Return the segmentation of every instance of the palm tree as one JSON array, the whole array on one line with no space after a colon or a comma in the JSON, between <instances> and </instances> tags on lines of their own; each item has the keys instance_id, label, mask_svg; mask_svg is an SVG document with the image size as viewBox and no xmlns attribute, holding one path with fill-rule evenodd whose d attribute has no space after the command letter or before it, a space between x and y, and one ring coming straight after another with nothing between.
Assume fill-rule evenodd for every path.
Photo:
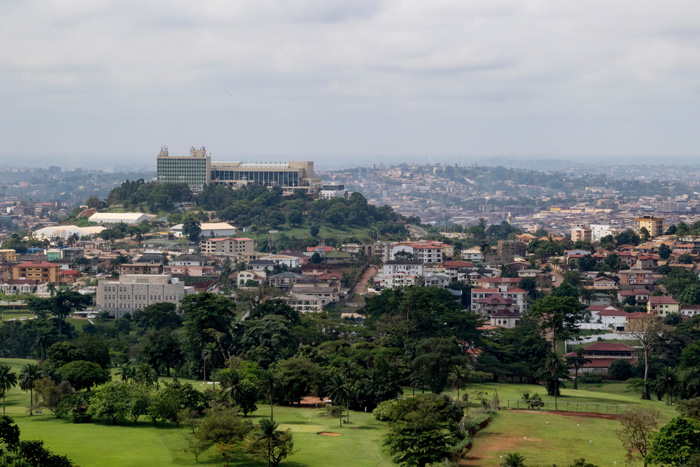
<instances>
[{"instance_id":1,"label":"palm tree","mask_svg":"<svg viewBox=\"0 0 700 467\"><path fill-rule=\"evenodd\" d=\"M224 369L219 372L220 385L224 394L230 398L231 402L235 404L239 394L239 386L242 380L240 372L234 369Z\"/></svg>"},{"instance_id":2,"label":"palm tree","mask_svg":"<svg viewBox=\"0 0 700 467\"><path fill-rule=\"evenodd\" d=\"M152 367L145 363L139 365L135 368L134 375L134 380L140 384L147 386L157 384L158 380L158 373Z\"/></svg>"},{"instance_id":3,"label":"palm tree","mask_svg":"<svg viewBox=\"0 0 700 467\"><path fill-rule=\"evenodd\" d=\"M203 379L206 383L207 379L206 368L207 362L211 363L214 355L217 349L215 343L206 343L202 351L201 355L203 363Z\"/></svg>"},{"instance_id":4,"label":"palm tree","mask_svg":"<svg viewBox=\"0 0 700 467\"><path fill-rule=\"evenodd\" d=\"M349 395L350 391L345 379L341 374L335 373L331 378L327 385L326 390L334 405L336 400L341 409L340 412L339 423L342 428L342 401L346 400L349 409Z\"/></svg>"},{"instance_id":5,"label":"palm tree","mask_svg":"<svg viewBox=\"0 0 700 467\"><path fill-rule=\"evenodd\" d=\"M575 373L573 389L577 389L578 377L578 373L580 369L586 364L592 362L592 360L588 358L583 355L582 350L578 350L575 356L566 357L567 364L574 367Z\"/></svg>"},{"instance_id":6,"label":"palm tree","mask_svg":"<svg viewBox=\"0 0 700 467\"><path fill-rule=\"evenodd\" d=\"M525 462L524 464L525 458L521 454L517 453L510 453L505 456L499 467L525 467Z\"/></svg>"},{"instance_id":7,"label":"palm tree","mask_svg":"<svg viewBox=\"0 0 700 467\"><path fill-rule=\"evenodd\" d=\"M668 367L664 367L659 373L655 381L655 388L660 398L663 397L663 394L668 394L667 399L667 404L673 403L673 396L679 385L679 379L675 369Z\"/></svg>"},{"instance_id":8,"label":"palm tree","mask_svg":"<svg viewBox=\"0 0 700 467\"><path fill-rule=\"evenodd\" d=\"M273 444L276 444L280 442L280 435L283 433L278 429L279 425L271 419L262 419L260 423L260 430L258 435L253 443L254 446L262 442L266 442L267 446L267 454L266 458L268 463L268 467L272 465L272 457Z\"/></svg>"},{"instance_id":9,"label":"palm tree","mask_svg":"<svg viewBox=\"0 0 700 467\"><path fill-rule=\"evenodd\" d=\"M459 391L466 386L467 381L469 376L468 370L462 367L458 366L454 366L448 375L447 380L450 385L457 390L457 401L460 401Z\"/></svg>"},{"instance_id":10,"label":"palm tree","mask_svg":"<svg viewBox=\"0 0 700 467\"><path fill-rule=\"evenodd\" d=\"M122 364L117 371L117 375L121 375L121 381L127 382L135 382L136 376L136 368L128 362Z\"/></svg>"},{"instance_id":11,"label":"palm tree","mask_svg":"<svg viewBox=\"0 0 700 467\"><path fill-rule=\"evenodd\" d=\"M273 369L270 369L265 371L261 372L259 384L259 390L266 395L270 404L271 414L270 419L274 420L273 412L274 400L276 394L282 387L283 382L281 374L277 371Z\"/></svg>"},{"instance_id":12,"label":"palm tree","mask_svg":"<svg viewBox=\"0 0 700 467\"><path fill-rule=\"evenodd\" d=\"M34 405L33 392L34 382L41 378L41 370L39 366L35 364L26 364L22 369L19 376L19 382L20 388L24 391L30 390L30 416L34 415L33 414L33 403Z\"/></svg>"},{"instance_id":13,"label":"palm tree","mask_svg":"<svg viewBox=\"0 0 700 467\"><path fill-rule=\"evenodd\" d=\"M562 375L562 372L565 368L565 363L562 358L556 352L550 352L544 362L543 366L536 374L536 376L544 376L548 378L547 385L548 390L555 399L555 410L558 410L559 382L560 377L566 377L566 375ZM554 388L551 388L551 384L553 384Z\"/></svg>"},{"instance_id":14,"label":"palm tree","mask_svg":"<svg viewBox=\"0 0 700 467\"><path fill-rule=\"evenodd\" d=\"M11 366L4 364L0 364L0 391L2 392L3 402L3 416L5 416L5 407L6 393L13 387L17 385L17 377L16 373L11 372Z\"/></svg>"}]
</instances>

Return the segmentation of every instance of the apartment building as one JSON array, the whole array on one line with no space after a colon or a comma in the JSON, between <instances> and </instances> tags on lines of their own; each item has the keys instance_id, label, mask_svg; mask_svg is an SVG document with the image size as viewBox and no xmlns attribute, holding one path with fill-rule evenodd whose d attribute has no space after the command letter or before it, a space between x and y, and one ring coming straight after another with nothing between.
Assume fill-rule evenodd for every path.
<instances>
[{"instance_id":1,"label":"apartment building","mask_svg":"<svg viewBox=\"0 0 700 467\"><path fill-rule=\"evenodd\" d=\"M15 262L16 260L16 251L13 249L0 249L0 262Z\"/></svg>"},{"instance_id":2,"label":"apartment building","mask_svg":"<svg viewBox=\"0 0 700 467\"><path fill-rule=\"evenodd\" d=\"M571 229L571 240L574 242L581 241L592 242L592 232L591 228L580 225L578 225Z\"/></svg>"},{"instance_id":3,"label":"apartment building","mask_svg":"<svg viewBox=\"0 0 700 467\"><path fill-rule=\"evenodd\" d=\"M645 228L649 233L651 237L657 237L663 235L664 231L663 225L664 221L664 218L657 217L651 216L643 216L641 217L635 218L635 223L636 231L640 232L642 228Z\"/></svg>"},{"instance_id":4,"label":"apartment building","mask_svg":"<svg viewBox=\"0 0 700 467\"><path fill-rule=\"evenodd\" d=\"M619 271L618 276L620 280L620 286L635 286L640 285L645 286L654 285L653 272L648 270L631 269L627 270Z\"/></svg>"},{"instance_id":5,"label":"apartment building","mask_svg":"<svg viewBox=\"0 0 700 467\"><path fill-rule=\"evenodd\" d=\"M47 262L25 262L12 266L12 280L31 280L37 283L46 283L44 282L58 283L60 279L60 265Z\"/></svg>"},{"instance_id":6,"label":"apartment building","mask_svg":"<svg viewBox=\"0 0 700 467\"><path fill-rule=\"evenodd\" d=\"M227 237L223 238L212 238L205 240L200 243L200 247L202 254L206 255L221 256L229 256L246 261L252 259L256 256L254 249L254 242L251 238L243 237L236 238L232 237Z\"/></svg>"},{"instance_id":7,"label":"apartment building","mask_svg":"<svg viewBox=\"0 0 700 467\"><path fill-rule=\"evenodd\" d=\"M473 288L471 291L471 311L480 313L482 308L488 311L488 306L492 304L490 298L493 297L505 308L511 308L522 314L526 313L528 308L527 295L527 291L518 288L508 289L507 286L502 285L497 288Z\"/></svg>"},{"instance_id":8,"label":"apartment building","mask_svg":"<svg viewBox=\"0 0 700 467\"><path fill-rule=\"evenodd\" d=\"M183 283L169 275L125 275L116 280L101 280L96 289L96 308L101 311L108 311L112 317L119 318L125 314L134 312L152 304L162 302L174 303L179 306L179 302L187 295L194 293L194 287L185 287Z\"/></svg>"}]
</instances>

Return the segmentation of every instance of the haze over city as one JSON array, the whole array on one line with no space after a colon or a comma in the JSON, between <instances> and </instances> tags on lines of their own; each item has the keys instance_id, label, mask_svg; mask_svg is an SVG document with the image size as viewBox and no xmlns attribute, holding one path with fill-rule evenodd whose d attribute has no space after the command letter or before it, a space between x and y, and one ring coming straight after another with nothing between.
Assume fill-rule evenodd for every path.
<instances>
[{"instance_id":1,"label":"haze over city","mask_svg":"<svg viewBox=\"0 0 700 467\"><path fill-rule=\"evenodd\" d=\"M698 145L699 5L695 2L590 2L396 1L184 2L71 2L3 1L0 59L0 164L41 166L59 158L62 165L145 164L165 144L175 153L186 154L191 145L206 145L214 159L263 160L314 159L320 168L381 162L471 162L490 157L578 159L597 156L606 162L621 155L653 162L660 155L665 163L693 162Z\"/></svg>"}]
</instances>

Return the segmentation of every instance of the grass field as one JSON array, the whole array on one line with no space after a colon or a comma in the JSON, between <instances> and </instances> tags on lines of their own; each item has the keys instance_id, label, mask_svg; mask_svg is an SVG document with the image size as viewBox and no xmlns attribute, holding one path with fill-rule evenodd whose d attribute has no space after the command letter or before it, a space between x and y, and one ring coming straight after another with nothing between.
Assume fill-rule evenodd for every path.
<instances>
[{"instance_id":1,"label":"grass field","mask_svg":"<svg viewBox=\"0 0 700 467\"><path fill-rule=\"evenodd\" d=\"M483 466L498 466L502 456L512 452L518 452L526 458L527 465L567 465L580 458L599 466L624 464L624 451L616 435L619 424L618 420L559 415L551 412L521 411L501 409L487 428L477 434L466 465ZM580 402L654 408L662 414L662 424L677 414L674 407L661 402L640 400L639 394L628 390L624 382L598 385L579 384L579 390L563 389L559 407L565 407L566 402ZM519 399L521 390L535 391L542 395L544 400L550 400L543 387L531 385L492 385L485 384L469 387L468 392L479 390L486 391L490 397L498 389L501 408L507 399Z\"/></svg>"},{"instance_id":2,"label":"grass field","mask_svg":"<svg viewBox=\"0 0 700 467\"><path fill-rule=\"evenodd\" d=\"M183 427L177 428L171 424L155 427L144 419L137 427L128 423L117 426L99 423L75 424L66 419L57 419L49 413L30 417L26 408L29 404L29 394L14 388L7 394L7 414L15 419L20 428L22 439L42 439L47 447L57 453L68 455L79 466L143 466L196 465L194 456L186 452L188 448L187 437L190 429ZM392 466L391 460L382 450L382 438L386 430L386 424L375 420L370 413L351 412L351 423L340 428L337 418L320 417L321 410L289 407L275 407L275 417L284 429L291 428L294 434L295 447L298 451L283 465L294 466ZM213 449L199 457L199 464L224 466ZM30 360L10 359L0 359L0 362L10 364L17 373ZM258 410L250 419L255 423L259 418L269 415L269 406L260 405ZM262 466L267 465L248 459L231 465ZM343 436L320 436L317 432L336 432ZM199 388L200 382L192 382Z\"/></svg>"},{"instance_id":3,"label":"grass field","mask_svg":"<svg viewBox=\"0 0 700 467\"><path fill-rule=\"evenodd\" d=\"M490 400L498 390L501 409L488 427L477 434L465 465L484 466L498 466L502 456L516 451L525 456L528 465L568 465L576 459L583 458L598 466L624 464L624 452L615 434L619 421L575 415L569 416L542 411L519 411L506 409L507 401L520 399L522 391L536 392L549 400L542 386L514 384L472 384L465 391L470 394L471 407L478 406L479 396ZM23 439L41 439L55 452L67 455L81 466L195 465L194 456L187 452L188 427L177 428L171 424L155 427L143 419L137 427L127 423L115 426L101 423L75 424L65 419L57 419L50 414L28 417L29 395L14 387L7 395L7 413L14 418L20 427ZM296 452L285 464L291 466L393 466L382 446L382 438L387 428L385 424L374 420L371 414L356 412L351 413L351 424L338 427L338 420L320 416L321 410L289 407L275 407L276 419L286 428L293 429ZM580 384L578 390L564 388L559 407L565 407L567 402L653 407L661 412L663 423L675 415L675 407L654 401L641 401L638 394L628 390L624 382L594 385ZM222 466L213 449L200 457L200 464ZM9 363L17 373L29 360L1 359L2 363ZM261 404L258 411L250 418L254 422L269 413L269 407ZM263 466L249 459L241 459L236 465ZM336 432L343 436L320 436L318 432ZM199 389L205 386L199 381L190 381ZM411 388L405 388L405 395L411 396Z\"/></svg>"}]
</instances>

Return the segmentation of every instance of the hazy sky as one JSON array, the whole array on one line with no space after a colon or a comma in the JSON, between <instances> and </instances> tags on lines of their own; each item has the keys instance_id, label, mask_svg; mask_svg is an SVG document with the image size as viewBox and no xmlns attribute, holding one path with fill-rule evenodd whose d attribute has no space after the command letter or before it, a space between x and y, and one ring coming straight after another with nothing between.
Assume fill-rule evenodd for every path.
<instances>
[{"instance_id":1,"label":"hazy sky","mask_svg":"<svg viewBox=\"0 0 700 467\"><path fill-rule=\"evenodd\" d=\"M172 154L185 153L191 145L206 145L215 160L313 157L319 162L382 161L384 156L408 155L412 159L443 155L506 155L527 156L646 155L695 156L700 145L700 1L660 1L331 0L303 1L242 0L198 1L0 0L0 157L26 166L47 156L92 156L95 163L116 163L115 155L153 165L160 145L168 145Z\"/></svg>"}]
</instances>

